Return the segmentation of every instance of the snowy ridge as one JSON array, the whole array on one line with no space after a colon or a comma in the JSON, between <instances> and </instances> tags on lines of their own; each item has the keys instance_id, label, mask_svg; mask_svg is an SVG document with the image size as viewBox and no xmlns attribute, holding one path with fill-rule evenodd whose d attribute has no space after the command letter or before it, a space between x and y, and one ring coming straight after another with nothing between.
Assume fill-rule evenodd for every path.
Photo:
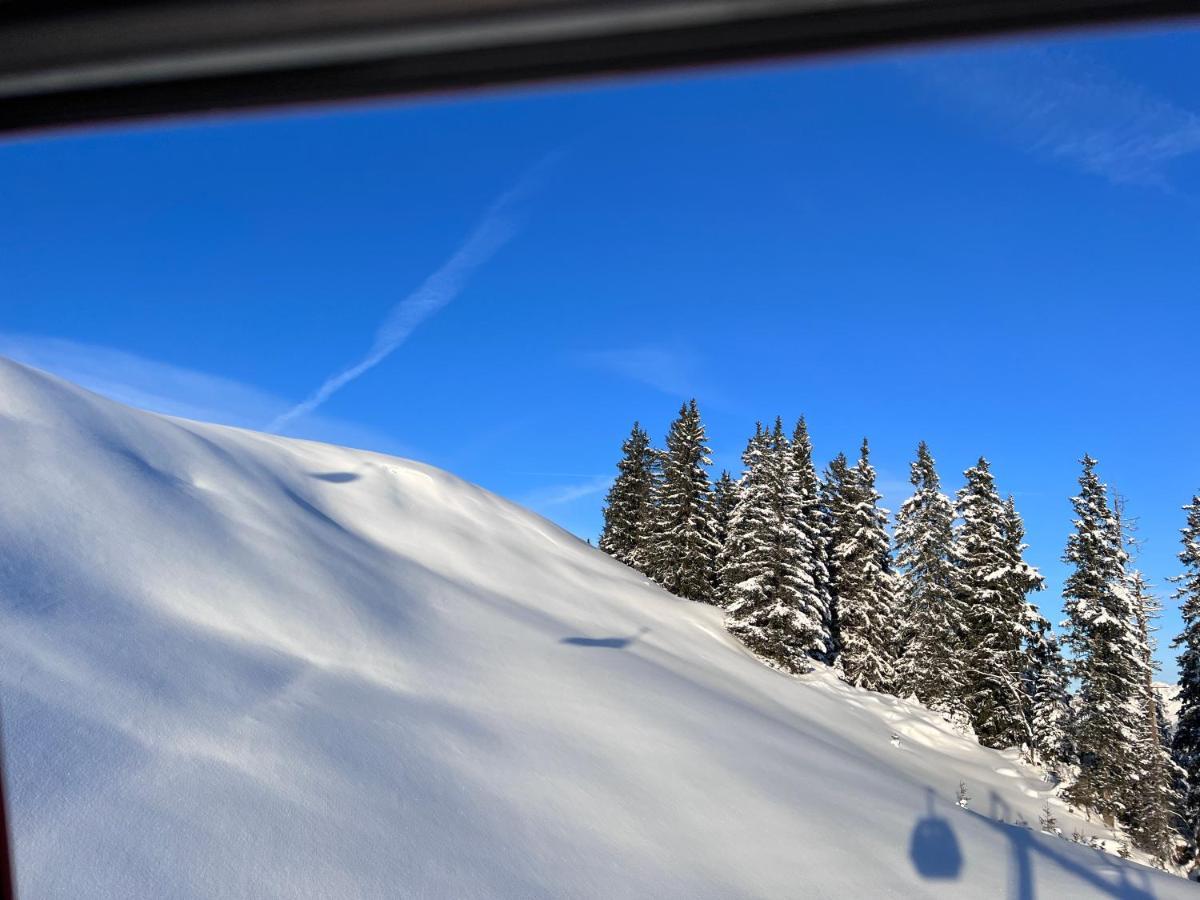
<instances>
[{"instance_id":1,"label":"snowy ridge","mask_svg":"<svg viewBox=\"0 0 1200 900\"><path fill-rule=\"evenodd\" d=\"M121 406L30 369L0 360L0 684L19 883L25 897L674 897L1151 896L1192 896L1192 884L1035 831L1049 788L1033 769L967 739L917 705L849 687L824 670L795 679L761 665L723 631L721 611L674 598L615 561L526 510L429 466L374 454L163 417ZM1062 831L1106 835L1050 800ZM973 798L969 812L952 804L960 780Z\"/></svg>"}]
</instances>

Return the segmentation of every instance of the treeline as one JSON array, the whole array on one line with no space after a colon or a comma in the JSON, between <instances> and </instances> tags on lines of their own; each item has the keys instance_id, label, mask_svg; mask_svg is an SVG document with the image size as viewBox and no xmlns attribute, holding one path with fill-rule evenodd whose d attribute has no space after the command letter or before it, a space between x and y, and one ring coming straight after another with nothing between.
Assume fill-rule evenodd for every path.
<instances>
[{"instance_id":1,"label":"treeline","mask_svg":"<svg viewBox=\"0 0 1200 900\"><path fill-rule=\"evenodd\" d=\"M728 629L766 662L787 672L803 673L816 661L833 666L850 684L917 700L972 731L983 746L1016 748L1067 783L1062 795L1072 804L1124 827L1136 845L1161 862L1183 862L1195 851L1200 812L1200 496L1189 505L1181 558L1189 573L1178 579L1186 629L1179 638L1182 715L1171 733L1153 683L1154 621L1160 609L1131 557L1132 524L1095 472L1096 460L1083 457L1074 523L1063 557L1073 567L1064 587L1063 653L1054 630L1029 597L1044 587L1040 573L1025 561L1024 525L1011 496L1001 497L987 459L979 458L953 500L942 491L934 459L922 441L911 466L912 493L897 512L892 540L865 439L854 462L841 453L818 474L804 418L788 434L780 418L768 429L759 424L746 446L740 478L725 472L712 484L706 432L695 401L683 405L660 450L635 422L606 501L600 548L679 596L724 607Z\"/></svg>"}]
</instances>

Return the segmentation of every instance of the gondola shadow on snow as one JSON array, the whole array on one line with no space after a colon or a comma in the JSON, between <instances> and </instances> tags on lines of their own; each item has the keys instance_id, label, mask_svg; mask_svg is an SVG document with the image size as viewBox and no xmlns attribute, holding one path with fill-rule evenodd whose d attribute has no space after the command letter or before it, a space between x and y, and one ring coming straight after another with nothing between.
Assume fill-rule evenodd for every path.
<instances>
[{"instance_id":1,"label":"gondola shadow on snow","mask_svg":"<svg viewBox=\"0 0 1200 900\"><path fill-rule=\"evenodd\" d=\"M924 816L918 820L911 834L909 854L915 869L924 878L934 880L955 880L959 878L963 865L963 858L959 843L947 819L938 815L934 807L934 790L926 787L926 811Z\"/></svg>"},{"instance_id":2,"label":"gondola shadow on snow","mask_svg":"<svg viewBox=\"0 0 1200 900\"><path fill-rule=\"evenodd\" d=\"M345 483L358 480L361 476L356 473L350 472L310 472L309 475L313 478L332 483Z\"/></svg>"},{"instance_id":3,"label":"gondola shadow on snow","mask_svg":"<svg viewBox=\"0 0 1200 900\"><path fill-rule=\"evenodd\" d=\"M627 637L605 637L595 638L579 636L561 638L560 643L576 646L596 648L625 649L634 643L643 635L650 630L646 627L642 627L638 632Z\"/></svg>"}]
</instances>

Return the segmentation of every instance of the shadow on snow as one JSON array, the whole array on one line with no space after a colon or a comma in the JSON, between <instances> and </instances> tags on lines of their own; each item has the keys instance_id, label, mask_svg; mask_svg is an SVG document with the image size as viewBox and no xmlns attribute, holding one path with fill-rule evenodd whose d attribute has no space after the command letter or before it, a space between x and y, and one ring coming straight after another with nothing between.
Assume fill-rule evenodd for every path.
<instances>
[{"instance_id":1,"label":"shadow on snow","mask_svg":"<svg viewBox=\"0 0 1200 900\"><path fill-rule=\"evenodd\" d=\"M910 840L909 855L919 875L928 879L957 879L961 872L963 860L958 841L949 823L944 817L938 816L934 808L934 793L932 788L926 788L926 815L915 824Z\"/></svg>"},{"instance_id":2,"label":"shadow on snow","mask_svg":"<svg viewBox=\"0 0 1200 900\"><path fill-rule=\"evenodd\" d=\"M328 482L335 483L345 483L357 480L362 476L355 473L349 472L336 472L316 473L308 473L311 477Z\"/></svg>"},{"instance_id":3,"label":"shadow on snow","mask_svg":"<svg viewBox=\"0 0 1200 900\"><path fill-rule=\"evenodd\" d=\"M1008 897L1012 900L1037 900L1034 861L1038 856L1082 881L1099 896L1106 896L1128 900L1153 900L1149 871L1140 871L1138 866L1115 858L1103 851L1093 850L1100 867L1090 867L1080 864L1072 854L1060 852L1054 844L1062 838L1037 836L1029 826L1010 824L1007 820L1012 817L1011 807L998 795L991 791L989 817L969 810L965 813L1002 834L1010 844ZM964 862L961 848L948 819L937 814L934 808L934 792L927 788L927 808L924 816L916 822L910 840L909 855L918 874L929 880L954 880L960 877ZM1109 872L1116 875L1115 881L1105 877ZM1097 871L1101 867L1109 871Z\"/></svg>"},{"instance_id":4,"label":"shadow on snow","mask_svg":"<svg viewBox=\"0 0 1200 900\"><path fill-rule=\"evenodd\" d=\"M599 648L624 649L636 642L640 637L650 630L643 626L636 634L626 637L614 637L592 638L579 636L562 638L560 643L576 646Z\"/></svg>"}]
</instances>

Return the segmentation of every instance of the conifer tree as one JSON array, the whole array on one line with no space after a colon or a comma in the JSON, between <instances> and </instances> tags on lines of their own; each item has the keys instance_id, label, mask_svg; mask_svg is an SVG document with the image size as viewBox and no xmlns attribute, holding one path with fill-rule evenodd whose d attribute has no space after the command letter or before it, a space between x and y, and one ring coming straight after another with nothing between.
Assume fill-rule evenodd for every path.
<instances>
[{"instance_id":1,"label":"conifer tree","mask_svg":"<svg viewBox=\"0 0 1200 900\"><path fill-rule=\"evenodd\" d=\"M1141 542L1136 539L1136 520L1126 514L1125 499L1114 492L1112 505L1117 534L1127 554L1125 583L1132 602L1142 680L1132 719L1140 724L1141 732L1133 753L1137 769L1131 787L1134 793L1130 812L1126 819L1135 845L1163 865L1173 854L1179 821L1176 790L1184 774L1171 759L1164 731L1158 693L1154 686L1153 674L1159 668L1154 656L1156 649L1155 626L1161 607L1142 574L1132 565Z\"/></svg>"},{"instance_id":2,"label":"conifer tree","mask_svg":"<svg viewBox=\"0 0 1200 900\"><path fill-rule=\"evenodd\" d=\"M1026 664L1023 642L1026 633L1024 592L1014 585L1024 585L1027 575L1014 562L1014 548L1020 545L1019 527L999 498L988 461L981 457L976 465L965 472L966 483L957 495L957 512L961 522L955 536L955 552L959 569L959 584L965 607L966 631L964 661L966 672L965 703L978 739L985 746L1001 748L1031 744L1023 684Z\"/></svg>"},{"instance_id":3,"label":"conifer tree","mask_svg":"<svg viewBox=\"0 0 1200 900\"><path fill-rule=\"evenodd\" d=\"M725 469L718 480L714 483L712 497L712 510L716 550L714 554L712 571L715 602L719 605L725 605L725 600L722 586L721 566L733 516L739 495L739 485Z\"/></svg>"},{"instance_id":4,"label":"conifer tree","mask_svg":"<svg viewBox=\"0 0 1200 900\"><path fill-rule=\"evenodd\" d=\"M1024 542L1025 528L1010 494L1004 504L1001 532L1006 561L1004 574L1000 581L1001 589L1006 592L1006 608L1023 610L1024 639L1023 652L1025 657L1023 679L1026 695L1024 699L1026 740L1027 751L1033 760L1040 761L1054 769L1070 760L1070 700L1066 667L1058 640L1051 627L1028 595L1044 588L1044 580L1039 571L1025 561L1024 554L1028 547Z\"/></svg>"},{"instance_id":5,"label":"conifer tree","mask_svg":"<svg viewBox=\"0 0 1200 900\"><path fill-rule=\"evenodd\" d=\"M1187 522L1181 532L1183 548L1178 555L1185 571L1173 580L1178 586L1173 597L1180 601L1184 629L1174 640L1172 646L1181 650L1178 660L1180 709L1172 744L1174 758L1185 774L1186 783L1181 812L1186 823L1187 833L1193 845L1200 843L1200 495L1195 495L1185 508Z\"/></svg>"},{"instance_id":6,"label":"conifer tree","mask_svg":"<svg viewBox=\"0 0 1200 900\"><path fill-rule=\"evenodd\" d=\"M654 518L652 505L655 488L656 457L646 431L636 421L629 436L622 445L622 457L618 464L618 474L607 495L603 512L604 523L599 542L600 549L630 566L645 572L646 554Z\"/></svg>"},{"instance_id":7,"label":"conifer tree","mask_svg":"<svg viewBox=\"0 0 1200 900\"><path fill-rule=\"evenodd\" d=\"M1063 765L1071 761L1073 752L1071 741L1071 711L1067 669L1058 640L1052 630L1051 623L1040 614L1036 606L1026 603L1026 638L1025 651L1028 661L1024 677L1028 708L1027 714L1034 761L1057 773Z\"/></svg>"},{"instance_id":8,"label":"conifer tree","mask_svg":"<svg viewBox=\"0 0 1200 900\"><path fill-rule=\"evenodd\" d=\"M805 550L805 568L814 586L814 602L821 611L822 628L827 637L826 661L831 661L834 652L832 632L832 588L827 562L828 555L827 538L821 495L821 483L814 466L811 442L805 420L802 416L796 424L791 440L799 508L797 524L802 534L802 545Z\"/></svg>"},{"instance_id":9,"label":"conifer tree","mask_svg":"<svg viewBox=\"0 0 1200 900\"><path fill-rule=\"evenodd\" d=\"M678 596L697 601L713 602L713 566L719 547L716 539L707 468L711 462L704 428L694 399L681 407L678 418L671 424L662 458L662 472L657 491L655 526L649 550L649 574L665 588Z\"/></svg>"},{"instance_id":10,"label":"conifer tree","mask_svg":"<svg viewBox=\"0 0 1200 900\"><path fill-rule=\"evenodd\" d=\"M842 643L840 633L840 604L837 592L840 578L840 568L834 556L834 548L850 539L851 518L848 513L849 506L848 485L851 478L849 465L845 453L839 453L827 466L819 486L824 561L829 580L830 628L833 648L832 653L835 664L839 666Z\"/></svg>"},{"instance_id":11,"label":"conifer tree","mask_svg":"<svg viewBox=\"0 0 1200 900\"><path fill-rule=\"evenodd\" d=\"M924 441L920 443L909 476L915 492L902 504L897 519L895 538L901 614L901 656L897 664L897 693L903 696L914 695L929 708L952 715L961 705L964 682L961 651L963 615L953 552L954 508L949 498L941 492L934 461Z\"/></svg>"},{"instance_id":12,"label":"conifer tree","mask_svg":"<svg viewBox=\"0 0 1200 900\"><path fill-rule=\"evenodd\" d=\"M739 487L737 483L731 476L728 470L723 470L721 475L713 485L713 496L712 505L715 536L722 546L729 532L729 526L737 503Z\"/></svg>"},{"instance_id":13,"label":"conifer tree","mask_svg":"<svg viewBox=\"0 0 1200 900\"><path fill-rule=\"evenodd\" d=\"M1138 705L1144 666L1135 623L1135 602L1128 588L1125 553L1119 525L1109 505L1107 489L1095 473L1096 460L1084 455L1079 494L1071 500L1077 517L1063 559L1074 567L1064 585L1064 606L1068 617L1066 639L1075 654L1074 673L1080 684L1080 704L1074 732L1080 768L1078 780L1063 793L1070 801L1098 812L1110 825L1114 819L1130 821L1135 806L1138 769L1135 754L1141 734Z\"/></svg>"},{"instance_id":14,"label":"conifer tree","mask_svg":"<svg viewBox=\"0 0 1200 900\"><path fill-rule=\"evenodd\" d=\"M851 684L879 691L891 691L894 681L894 655L896 639L896 584L891 570L888 534L886 528L887 512L879 507L880 496L875 487L875 472L869 461L869 443L864 438L858 463L841 477L834 515L836 542L830 551L835 564L835 590L837 598L840 647L839 659L844 676Z\"/></svg>"},{"instance_id":15,"label":"conifer tree","mask_svg":"<svg viewBox=\"0 0 1200 900\"><path fill-rule=\"evenodd\" d=\"M1134 752L1137 767L1133 805L1128 823L1136 846L1163 864L1173 856L1179 824L1177 788L1183 781L1183 772L1175 765L1164 739L1158 694L1153 684L1153 672L1158 668L1153 656L1155 648L1153 623L1159 612L1159 605L1140 571L1130 570L1127 583L1135 604L1135 622L1143 665L1141 691L1138 701L1141 724L1141 733Z\"/></svg>"},{"instance_id":16,"label":"conifer tree","mask_svg":"<svg viewBox=\"0 0 1200 900\"><path fill-rule=\"evenodd\" d=\"M736 483L736 501L728 523L726 537L718 554L717 577L722 606L728 607L732 601L737 585L754 574L744 567L753 557L759 527L756 520L757 512L746 500L748 491L761 492L758 482L763 478L764 455L768 438L760 422L756 422L754 435L749 439L742 455L743 473Z\"/></svg>"},{"instance_id":17,"label":"conifer tree","mask_svg":"<svg viewBox=\"0 0 1200 900\"><path fill-rule=\"evenodd\" d=\"M731 524L724 570L728 600L727 628L757 654L787 672L806 672L810 658L822 657L828 652L828 639L815 587L805 568L805 554L812 552L798 526L799 500L792 450L783 430L779 419L769 434L758 428L745 453L746 473L741 483L738 502Z\"/></svg>"},{"instance_id":18,"label":"conifer tree","mask_svg":"<svg viewBox=\"0 0 1200 900\"><path fill-rule=\"evenodd\" d=\"M1044 588L1044 579L1038 570L1025 561L1024 554L1029 546L1024 542L1025 530L1023 522L1015 507L1014 499L1010 494L1004 504L1001 532L1006 561L1003 583L1003 589L1007 591L1012 605L1023 610L1028 602L1028 594L1040 591Z\"/></svg>"}]
</instances>

